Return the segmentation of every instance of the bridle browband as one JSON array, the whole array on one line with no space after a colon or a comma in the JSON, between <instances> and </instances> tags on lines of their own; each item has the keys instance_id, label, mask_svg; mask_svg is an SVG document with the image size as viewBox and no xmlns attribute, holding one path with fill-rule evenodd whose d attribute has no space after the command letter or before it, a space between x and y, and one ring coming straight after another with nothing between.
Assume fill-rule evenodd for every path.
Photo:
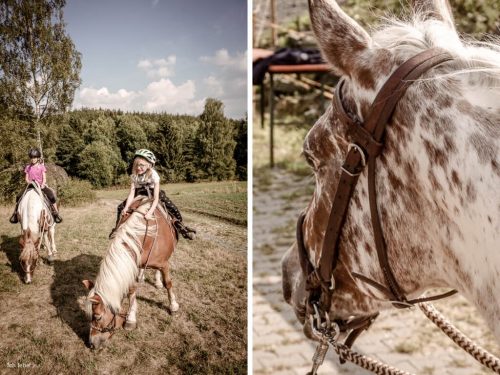
<instances>
[{"instance_id":1,"label":"bridle browband","mask_svg":"<svg viewBox=\"0 0 500 375\"><path fill-rule=\"evenodd\" d=\"M335 113L348 130L351 140L334 197L323 242L323 246L317 268L310 261L303 234L303 224L305 213L300 214L297 224L297 242L301 269L306 278L306 315L311 319L313 330L320 331L326 326L330 326L329 315L335 284L334 274L339 258L339 240L346 217L350 201L359 177L367 164L368 168L368 188L371 218L378 260L385 280L386 286L357 273L351 272L352 276L382 291L396 308L406 308L418 303L443 298L456 293L455 290L437 296L408 300L404 291L397 282L390 265L377 206L375 181L376 159L383 150L385 129L393 114L395 107L409 86L424 73L441 63L452 60L451 56L441 49L433 48L420 53L403 63L387 80L376 96L370 108L365 122L361 122L359 118L345 109L341 97L344 80L340 81L336 89L333 105ZM369 327L378 314L357 317L348 321L336 320L337 328L343 332L351 330L345 344L350 347L361 332Z\"/></svg>"}]
</instances>

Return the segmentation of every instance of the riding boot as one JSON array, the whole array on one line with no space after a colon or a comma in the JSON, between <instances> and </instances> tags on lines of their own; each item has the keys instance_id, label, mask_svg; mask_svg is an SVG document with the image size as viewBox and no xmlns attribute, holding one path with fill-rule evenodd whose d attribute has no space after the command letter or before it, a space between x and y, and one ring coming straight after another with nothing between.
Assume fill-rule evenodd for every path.
<instances>
[{"instance_id":1,"label":"riding boot","mask_svg":"<svg viewBox=\"0 0 500 375\"><path fill-rule=\"evenodd\" d=\"M55 222L57 223L61 223L63 220L61 216L60 217L58 210L56 202L51 205L51 212L53 216Z\"/></svg>"},{"instance_id":2,"label":"riding boot","mask_svg":"<svg viewBox=\"0 0 500 375\"><path fill-rule=\"evenodd\" d=\"M178 220L174 224L180 234L185 238L190 240L194 239L196 234L196 230L187 226L183 223L183 219L181 214L177 207L166 195L163 190L160 193L160 198L164 205L166 209L173 217Z\"/></svg>"},{"instance_id":3,"label":"riding boot","mask_svg":"<svg viewBox=\"0 0 500 375\"><path fill-rule=\"evenodd\" d=\"M17 209L17 205L16 208L13 213L9 220L10 223L15 224L19 222L18 218Z\"/></svg>"},{"instance_id":4,"label":"riding boot","mask_svg":"<svg viewBox=\"0 0 500 375\"><path fill-rule=\"evenodd\" d=\"M24 191L16 196L16 205L13 213L9 220L10 223L15 224L19 222L19 220L17 212L19 204L19 202L24 193Z\"/></svg>"},{"instance_id":5,"label":"riding boot","mask_svg":"<svg viewBox=\"0 0 500 375\"><path fill-rule=\"evenodd\" d=\"M174 224L175 227L178 231L185 239L194 240L196 236L195 237L196 232L195 230L184 225L183 222L179 221L175 221Z\"/></svg>"}]
</instances>

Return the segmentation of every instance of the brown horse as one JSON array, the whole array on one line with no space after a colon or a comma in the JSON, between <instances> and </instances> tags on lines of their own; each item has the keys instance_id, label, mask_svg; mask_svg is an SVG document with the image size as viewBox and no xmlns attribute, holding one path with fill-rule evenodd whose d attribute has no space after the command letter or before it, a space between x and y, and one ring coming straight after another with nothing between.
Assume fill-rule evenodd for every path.
<instances>
[{"instance_id":1,"label":"brown horse","mask_svg":"<svg viewBox=\"0 0 500 375\"><path fill-rule=\"evenodd\" d=\"M95 283L88 280L82 281L86 288L90 290L86 303L86 310L87 318L91 321L89 339L89 346L93 349L98 349L113 335L115 330L125 324L124 329L134 329L136 325L136 314L137 308L136 295L136 281L140 269L149 268L157 269L161 272L164 286L167 290L170 303L170 311L175 312L179 308L172 290L172 283L169 273L169 260L176 246L177 238L172 219L159 205L155 211L154 220L147 220L143 217L150 207L152 201L144 197L140 196L135 199L127 216L122 219L117 230L116 235L111 242L107 253L101 264ZM124 296L128 295L130 306L127 314L121 313L121 303Z\"/></svg>"},{"instance_id":2,"label":"brown horse","mask_svg":"<svg viewBox=\"0 0 500 375\"><path fill-rule=\"evenodd\" d=\"M343 77L343 85L338 89L341 104L330 107L309 132L304 142L303 153L314 172L317 187L297 229L311 265L317 269L324 252L338 249L336 267L330 275L331 304L327 315L330 321L347 321L353 316L368 318L393 305L384 291L391 287L379 263L371 205L378 209L385 242L388 263L403 294L411 301L432 287L453 287L474 304L500 343L500 203L500 46L496 43L476 43L463 41L456 32L449 4L446 0L413 0L415 17L411 23L394 22L382 28L371 36L332 0L309 0L312 26L324 55L336 73ZM383 150L376 160L375 190L377 199L373 205L368 187L369 172L366 167L359 174L337 243L324 243L334 199L348 152L366 152L354 144L355 124L367 124L377 94L393 72L412 57L436 47L450 56L449 60L428 70L414 81L398 102L385 130ZM283 257L283 287L285 299L293 306L309 338L314 336L306 316L312 316L308 310L306 285L309 281L300 268L299 247L296 243ZM368 154L369 163L375 159Z\"/></svg>"}]
</instances>

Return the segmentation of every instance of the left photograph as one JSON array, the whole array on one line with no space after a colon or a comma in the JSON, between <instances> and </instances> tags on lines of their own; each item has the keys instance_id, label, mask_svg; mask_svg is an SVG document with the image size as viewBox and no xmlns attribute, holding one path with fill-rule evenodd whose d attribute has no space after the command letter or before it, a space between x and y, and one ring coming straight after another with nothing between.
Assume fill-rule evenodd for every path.
<instances>
[{"instance_id":1,"label":"left photograph","mask_svg":"<svg viewBox=\"0 0 500 375\"><path fill-rule=\"evenodd\" d=\"M15 0L0 2L0 297L0 374L77 374L159 373L178 374L247 374L247 366L247 5L246 1L217 0L205 3L192 0L109 1Z\"/></svg>"}]
</instances>

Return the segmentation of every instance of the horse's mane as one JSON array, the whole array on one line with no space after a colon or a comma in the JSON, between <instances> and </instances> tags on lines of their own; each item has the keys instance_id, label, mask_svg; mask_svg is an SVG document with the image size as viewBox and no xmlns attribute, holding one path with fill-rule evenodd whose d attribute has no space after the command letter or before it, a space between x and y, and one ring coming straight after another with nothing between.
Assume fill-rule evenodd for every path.
<instances>
[{"instance_id":1,"label":"horse's mane","mask_svg":"<svg viewBox=\"0 0 500 375\"><path fill-rule=\"evenodd\" d=\"M136 200L142 200L139 206L130 216L116 231L116 235L111 242L108 250L100 266L99 272L96 279L94 288L90 292L86 304L86 313L90 320L92 316L92 306L89 298L97 294L101 297L105 305L111 309L114 313L118 313L120 309L122 299L128 292L129 288L135 281L139 271L138 266L141 258L142 240L147 229L149 235L154 235L157 229L154 223L147 226L143 216L149 208L150 201L139 196Z\"/></svg>"},{"instance_id":2,"label":"horse's mane","mask_svg":"<svg viewBox=\"0 0 500 375\"><path fill-rule=\"evenodd\" d=\"M426 19L425 15L417 13L407 20L385 19L384 23L372 33L372 39L376 47L386 48L392 51L395 57L402 62L427 49L434 47L439 47L449 52L454 57L453 61L446 63L437 78L456 77L467 77L462 81L466 84L473 80L476 85L490 88L500 95L500 39L491 36L488 42L480 42L470 39L461 38L458 34L443 22L431 19Z\"/></svg>"}]
</instances>

